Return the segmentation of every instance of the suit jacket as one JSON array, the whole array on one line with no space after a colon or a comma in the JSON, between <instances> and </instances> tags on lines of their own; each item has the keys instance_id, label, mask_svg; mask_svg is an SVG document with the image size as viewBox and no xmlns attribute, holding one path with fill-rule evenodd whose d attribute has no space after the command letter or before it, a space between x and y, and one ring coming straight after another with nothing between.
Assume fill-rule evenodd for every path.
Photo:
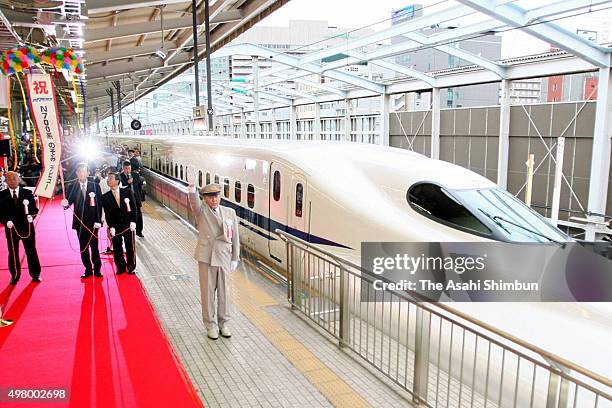
<instances>
[{"instance_id":1,"label":"suit jacket","mask_svg":"<svg viewBox=\"0 0 612 408\"><path fill-rule=\"evenodd\" d=\"M112 228L115 228L117 233L129 227L130 222L136 222L137 217L136 214L135 199L132 191L128 188L120 188L119 190L120 206L118 206L114 197L112 190L105 193L102 197L102 203L104 210L107 225ZM129 199L130 205L130 212L127 211L127 205L125 202L125 198Z\"/></svg>"},{"instance_id":2,"label":"suit jacket","mask_svg":"<svg viewBox=\"0 0 612 408\"><path fill-rule=\"evenodd\" d=\"M132 171L131 174L133 181L131 185L128 182L128 178L122 171L120 174L121 187L130 187L134 195L135 200L138 207L141 207L142 187L142 179L138 173Z\"/></svg>"},{"instance_id":3,"label":"suit jacket","mask_svg":"<svg viewBox=\"0 0 612 408\"><path fill-rule=\"evenodd\" d=\"M220 211L220 215L216 215L206 204L202 204L197 192L189 194L190 207L194 214L197 223L198 233L198 239L194 256L197 261L206 263L212 266L217 266L221 267L227 271L231 271L231 261L238 261L240 256L240 246L237 217L234 210L227 207L219 206Z\"/></svg>"},{"instance_id":4,"label":"suit jacket","mask_svg":"<svg viewBox=\"0 0 612 408\"><path fill-rule=\"evenodd\" d=\"M87 186L85 198L84 200L83 197L80 182L77 180L73 185L67 197L66 197L70 205L73 205L74 212L73 216L72 229L77 229L81 228L81 224L77 218L77 215L88 228L92 228L94 223L101 223L102 207L101 198L102 196L100 188L98 184L91 181L87 181ZM92 207L90 200L90 193L94 193L94 204Z\"/></svg>"},{"instance_id":5,"label":"suit jacket","mask_svg":"<svg viewBox=\"0 0 612 408\"><path fill-rule=\"evenodd\" d=\"M28 201L28 214L34 217L38 214L38 209L35 204L34 195L30 190L20 186L19 190L17 203L16 206L11 195L11 192L8 188L4 190L0 191L0 221L6 228L7 221L12 221L17 229L22 233L27 230L27 226L28 222L23 203L24 199Z\"/></svg>"}]
</instances>

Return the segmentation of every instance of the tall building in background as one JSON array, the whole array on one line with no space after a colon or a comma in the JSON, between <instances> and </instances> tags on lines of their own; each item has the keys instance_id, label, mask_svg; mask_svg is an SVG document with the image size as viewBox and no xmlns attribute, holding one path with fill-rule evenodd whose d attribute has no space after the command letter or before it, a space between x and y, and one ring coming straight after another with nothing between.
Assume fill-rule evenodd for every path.
<instances>
[{"instance_id":1,"label":"tall building in background","mask_svg":"<svg viewBox=\"0 0 612 408\"><path fill-rule=\"evenodd\" d=\"M552 76L550 77L542 78L542 94L540 100L542 102L561 102L587 100L597 100L598 76L596 72L588 72L577 74ZM602 24L603 32L601 36L598 31L577 29L577 34L593 42L607 43L609 35L609 23ZM551 52L559 51L559 49L551 45L550 48Z\"/></svg>"},{"instance_id":2,"label":"tall building in background","mask_svg":"<svg viewBox=\"0 0 612 408\"><path fill-rule=\"evenodd\" d=\"M533 78L527 79L515 80L510 83L510 104L531 104L540 102L542 90L542 78Z\"/></svg>"},{"instance_id":3,"label":"tall building in background","mask_svg":"<svg viewBox=\"0 0 612 408\"><path fill-rule=\"evenodd\" d=\"M459 107L494 105L499 102L499 84L486 84L482 85L450 88L441 91L441 106L450 108ZM458 67L472 64L445 53L432 48L426 48L395 57L395 62L401 65L407 66L422 72L429 72ZM465 40L451 45L487 59L495 61L501 59L501 37L494 35L483 35L485 36ZM391 17L393 25L400 24L423 15L423 5L415 3L394 11ZM407 96L404 109L409 110L417 110L428 101L424 93L422 97L411 95ZM420 31L423 35L430 36L447 30L451 30L457 27L447 23L445 27L441 26ZM392 44L409 41L405 36L392 37Z\"/></svg>"},{"instance_id":4,"label":"tall building in background","mask_svg":"<svg viewBox=\"0 0 612 408\"><path fill-rule=\"evenodd\" d=\"M348 28L330 27L327 21L319 20L290 20L288 26L254 26L231 43L234 44L253 44L262 46L270 49L274 52L287 54L298 58L306 53L331 47L372 34L374 30L369 29L355 30ZM229 79L246 78L252 74L254 61L251 56L235 55L228 58ZM340 68L355 75L377 79L383 74L365 63L348 65ZM324 103L321 108L321 116L336 116L344 114L344 103ZM315 89L298 82L288 81L277 85L290 89L308 92ZM377 105L373 105L366 100L361 100L357 106L353 106L353 115L359 111L367 112L371 109L377 109ZM269 59L257 59L259 72L281 65ZM298 118L314 117L314 109L311 105L298 108ZM324 59L323 63L332 62L348 58L345 54L338 54ZM279 109L276 113L278 120L288 116L288 110ZM261 111L261 119L265 119L271 112ZM265 89L273 93L278 92L275 88ZM314 77L309 80L319 80ZM324 77L323 81L330 81ZM347 85L342 82L341 86Z\"/></svg>"}]
</instances>

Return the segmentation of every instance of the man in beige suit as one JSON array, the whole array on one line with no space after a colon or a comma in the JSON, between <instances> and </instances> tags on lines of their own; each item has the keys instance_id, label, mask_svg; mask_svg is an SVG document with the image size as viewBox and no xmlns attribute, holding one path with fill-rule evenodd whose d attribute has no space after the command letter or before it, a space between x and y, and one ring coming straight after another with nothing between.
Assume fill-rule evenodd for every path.
<instances>
[{"instance_id":1,"label":"man in beige suit","mask_svg":"<svg viewBox=\"0 0 612 408\"><path fill-rule=\"evenodd\" d=\"M237 268L240 252L240 246L237 217L233 209L220 206L220 198L221 186L217 184L206 185L202 190L204 205L202 204L194 185L189 183L189 197L190 207L194 214L199 232L196 246L195 257L199 264L199 273L203 320L206 326L208 338L217 339L219 334L224 337L231 337L231 332L227 324L230 318L230 275ZM216 319L215 316L215 290L217 299Z\"/></svg>"}]
</instances>

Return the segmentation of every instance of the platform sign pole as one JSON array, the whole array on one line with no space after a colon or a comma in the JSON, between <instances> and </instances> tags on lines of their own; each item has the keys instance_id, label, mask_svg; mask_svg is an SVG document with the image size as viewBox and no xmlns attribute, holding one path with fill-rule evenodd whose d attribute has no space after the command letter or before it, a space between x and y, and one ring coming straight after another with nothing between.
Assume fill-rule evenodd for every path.
<instances>
[{"instance_id":1,"label":"platform sign pole","mask_svg":"<svg viewBox=\"0 0 612 408\"><path fill-rule=\"evenodd\" d=\"M212 89L211 66L211 48L210 29L210 19L209 0L204 0L205 6L205 29L206 51L206 67L207 89L207 101L208 123L209 130L214 130L213 119Z\"/></svg>"},{"instance_id":2,"label":"platform sign pole","mask_svg":"<svg viewBox=\"0 0 612 408\"><path fill-rule=\"evenodd\" d=\"M195 105L198 106L200 105L199 84L199 62L198 41L197 18L197 7L196 0L192 0L192 21L193 43L194 76L195 90ZM207 49L207 55L208 53L208 47ZM205 3L208 5L208 2Z\"/></svg>"},{"instance_id":3,"label":"platform sign pole","mask_svg":"<svg viewBox=\"0 0 612 408\"><path fill-rule=\"evenodd\" d=\"M255 125L254 139L260 139L260 121L259 98L259 70L258 57L253 55L252 60L253 89L253 100L254 108L253 112Z\"/></svg>"}]
</instances>

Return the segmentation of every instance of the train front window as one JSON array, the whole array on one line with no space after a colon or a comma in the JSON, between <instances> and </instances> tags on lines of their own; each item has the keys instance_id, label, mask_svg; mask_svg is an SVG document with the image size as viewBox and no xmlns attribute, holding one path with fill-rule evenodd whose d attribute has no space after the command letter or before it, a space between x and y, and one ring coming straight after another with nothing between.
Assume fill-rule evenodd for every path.
<instances>
[{"instance_id":1,"label":"train front window","mask_svg":"<svg viewBox=\"0 0 612 408\"><path fill-rule=\"evenodd\" d=\"M534 242L567 241L569 237L549 223L545 218L524 204L511 194L499 188L456 190L452 193L473 212L480 212L479 216L484 217L495 227L497 235L504 240L516 242Z\"/></svg>"},{"instance_id":2,"label":"train front window","mask_svg":"<svg viewBox=\"0 0 612 408\"><path fill-rule=\"evenodd\" d=\"M409 203L414 210L429 218L454 228L481 235L487 235L491 234L491 230L485 225L464 206L458 201L448 192L440 186L429 183L422 183L414 186L409 190L407 198Z\"/></svg>"}]
</instances>

